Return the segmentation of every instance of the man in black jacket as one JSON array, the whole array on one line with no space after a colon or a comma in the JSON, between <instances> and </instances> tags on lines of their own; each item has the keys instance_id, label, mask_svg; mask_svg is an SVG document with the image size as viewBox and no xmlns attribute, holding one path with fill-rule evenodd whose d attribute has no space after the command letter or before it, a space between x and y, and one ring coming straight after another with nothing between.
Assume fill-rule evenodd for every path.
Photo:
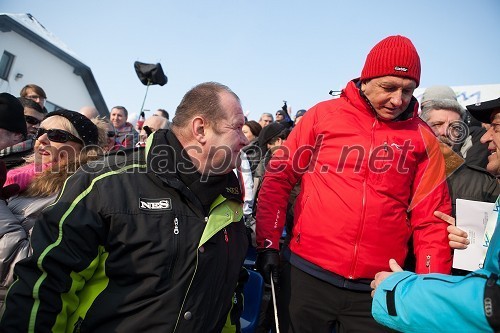
<instances>
[{"instance_id":1,"label":"man in black jacket","mask_svg":"<svg viewBox=\"0 0 500 333\"><path fill-rule=\"evenodd\" d=\"M238 163L239 150L248 143L242 132L244 117L239 99L229 88L217 83L210 82L197 85L186 94L178 107L170 130L159 130L149 137L146 149L123 151L83 167L68 180L59 198L36 223L32 237L33 256L17 264L15 271L18 278L9 290L5 312L0 323L0 332L67 332L220 332L224 324L248 245L245 228L242 219L242 196L238 181L232 171Z\"/></svg>"},{"instance_id":2,"label":"man in black jacket","mask_svg":"<svg viewBox=\"0 0 500 333\"><path fill-rule=\"evenodd\" d=\"M449 86L433 86L426 89L422 97L420 117L429 125L438 137L446 146L442 146L442 150L445 157L448 187L452 201L452 215L455 216L456 199L463 199L487 202L494 202L500 193L500 186L494 176L481 167L469 163L460 156L452 151L452 146L465 140L468 135L468 125L463 121L466 114L465 109L458 102L454 91Z\"/></svg>"}]
</instances>

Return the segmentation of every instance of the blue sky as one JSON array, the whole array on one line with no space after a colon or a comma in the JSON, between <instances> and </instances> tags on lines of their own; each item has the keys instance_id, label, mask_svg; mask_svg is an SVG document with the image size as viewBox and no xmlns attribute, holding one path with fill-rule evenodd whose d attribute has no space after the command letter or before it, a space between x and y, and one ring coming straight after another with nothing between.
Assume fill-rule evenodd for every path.
<instances>
[{"instance_id":1,"label":"blue sky","mask_svg":"<svg viewBox=\"0 0 500 333\"><path fill-rule=\"evenodd\" d=\"M359 0L355 1L237 0L138 1L94 0L81 1L53 0L0 0L0 11L8 13L30 13L52 33L65 43L92 70L108 107L123 105L132 113L139 113L147 89L138 79L133 66L134 61L149 63L160 62L169 79L167 86L150 86L144 109L166 108L172 116L184 93L196 84L206 81L217 81L229 86L240 96L244 111L249 113L249 119L257 119L262 112L276 113L286 99L294 114L299 109L308 108L320 101L330 98L328 91L341 89L351 79L359 76L367 53L380 40L390 35L400 34L411 38L420 55L422 64L421 87L439 84L454 86L500 83L500 0L429 0L413 1Z\"/></svg>"}]
</instances>

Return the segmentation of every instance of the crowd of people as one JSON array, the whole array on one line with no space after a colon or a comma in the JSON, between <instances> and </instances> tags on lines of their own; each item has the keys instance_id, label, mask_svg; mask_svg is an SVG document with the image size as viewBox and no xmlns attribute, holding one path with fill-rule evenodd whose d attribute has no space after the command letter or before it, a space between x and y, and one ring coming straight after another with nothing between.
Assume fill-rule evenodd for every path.
<instances>
[{"instance_id":1,"label":"crowd of people","mask_svg":"<svg viewBox=\"0 0 500 333\"><path fill-rule=\"evenodd\" d=\"M470 246L469 234L455 225L457 199L462 199L500 204L500 99L462 107L449 86L427 87L419 104L413 94L421 79L420 56L409 38L397 35L384 38L371 49L359 76L347 83L340 96L292 113L286 102L275 114L264 112L257 121L245 118L239 97L227 86L214 82L199 83L185 94L171 119L164 108L136 124L129 123L127 108L114 105L106 119L92 106L47 112L44 103L48 97L40 85L28 84L16 96L0 92L0 257L0 332L239 332L243 289L250 268L260 272L265 285L256 332L322 332L491 332L500 330L500 245L497 215L492 213L485 228L485 259L480 269L471 272L452 268L453 254ZM256 252L255 264L243 264L252 251Z\"/></svg>"}]
</instances>

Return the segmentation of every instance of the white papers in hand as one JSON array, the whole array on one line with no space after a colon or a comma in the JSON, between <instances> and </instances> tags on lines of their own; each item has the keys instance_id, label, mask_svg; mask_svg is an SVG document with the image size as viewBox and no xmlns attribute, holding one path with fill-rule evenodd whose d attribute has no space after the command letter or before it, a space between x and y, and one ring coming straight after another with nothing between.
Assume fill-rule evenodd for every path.
<instances>
[{"instance_id":1,"label":"white papers in hand","mask_svg":"<svg viewBox=\"0 0 500 333\"><path fill-rule=\"evenodd\" d=\"M453 267L459 269L473 271L482 267L487 249L487 245L484 238L485 230L488 219L492 218L496 219L498 212L494 212L494 203L483 202L460 199L456 199L456 226L467 232L470 243L466 249L454 251Z\"/></svg>"}]
</instances>

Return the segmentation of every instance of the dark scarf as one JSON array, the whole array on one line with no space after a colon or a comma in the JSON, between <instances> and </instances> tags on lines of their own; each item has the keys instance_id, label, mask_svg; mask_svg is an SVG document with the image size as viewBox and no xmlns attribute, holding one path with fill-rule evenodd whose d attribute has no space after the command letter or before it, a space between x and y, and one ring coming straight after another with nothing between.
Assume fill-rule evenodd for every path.
<instances>
[{"instance_id":1,"label":"dark scarf","mask_svg":"<svg viewBox=\"0 0 500 333\"><path fill-rule=\"evenodd\" d=\"M233 172L223 175L217 175L209 176L199 173L181 144L172 131L162 130L155 133L152 147L148 158L151 162L150 166L154 172L169 178L173 177L179 179L194 195L202 205L205 215L208 215L211 205L218 196L222 195L227 198L235 199L241 201L241 192L237 178ZM160 154L166 158L160 158L152 157L157 154ZM170 149L166 149L165 145L168 145ZM165 168L160 168L162 164Z\"/></svg>"}]
</instances>

